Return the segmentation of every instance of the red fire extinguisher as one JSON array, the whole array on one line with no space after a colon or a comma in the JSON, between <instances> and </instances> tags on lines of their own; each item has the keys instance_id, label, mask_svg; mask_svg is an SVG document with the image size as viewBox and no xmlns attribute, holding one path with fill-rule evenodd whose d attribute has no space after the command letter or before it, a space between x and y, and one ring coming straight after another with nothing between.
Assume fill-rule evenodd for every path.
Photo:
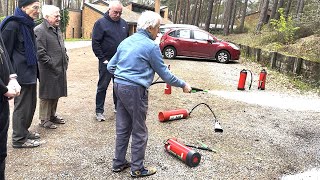
<instances>
[{"instance_id":1,"label":"red fire extinguisher","mask_svg":"<svg viewBox=\"0 0 320 180\"><path fill-rule=\"evenodd\" d=\"M158 117L160 122L163 122L173 120L183 119L188 117L189 115L189 113L187 109L180 109L176 110L166 111L159 112Z\"/></svg>"},{"instance_id":2,"label":"red fire extinguisher","mask_svg":"<svg viewBox=\"0 0 320 180\"><path fill-rule=\"evenodd\" d=\"M236 89L241 90L245 90L245 86L247 75L247 71L249 71L251 75L251 81L249 86L249 90L251 89L252 81L252 74L250 70L246 70L244 69L240 71L240 75L238 84L238 88Z\"/></svg>"},{"instance_id":3,"label":"red fire extinguisher","mask_svg":"<svg viewBox=\"0 0 320 180\"><path fill-rule=\"evenodd\" d=\"M262 69L260 73L258 84L258 89L263 90L265 90L265 85L267 73L265 69Z\"/></svg>"},{"instance_id":4,"label":"red fire extinguisher","mask_svg":"<svg viewBox=\"0 0 320 180\"><path fill-rule=\"evenodd\" d=\"M164 94L171 94L171 84L170 86L167 82L166 85L165 89ZM168 65L168 69L170 70L170 65Z\"/></svg>"},{"instance_id":5,"label":"red fire extinguisher","mask_svg":"<svg viewBox=\"0 0 320 180\"><path fill-rule=\"evenodd\" d=\"M195 167L200 164L201 157L200 153L197 152L183 144L178 142L176 138L171 138L166 141L164 146L166 151L175 156L191 167Z\"/></svg>"}]
</instances>

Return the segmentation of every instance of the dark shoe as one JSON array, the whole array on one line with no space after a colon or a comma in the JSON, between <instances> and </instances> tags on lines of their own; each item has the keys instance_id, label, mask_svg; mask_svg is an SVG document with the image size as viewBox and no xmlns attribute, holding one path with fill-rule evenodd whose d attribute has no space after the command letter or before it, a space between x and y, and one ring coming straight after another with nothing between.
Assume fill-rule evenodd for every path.
<instances>
[{"instance_id":1,"label":"dark shoe","mask_svg":"<svg viewBox=\"0 0 320 180\"><path fill-rule=\"evenodd\" d=\"M101 113L96 113L96 119L98 122L105 121L105 116Z\"/></svg>"},{"instance_id":2,"label":"dark shoe","mask_svg":"<svg viewBox=\"0 0 320 180\"><path fill-rule=\"evenodd\" d=\"M27 141L22 144L15 144L11 145L14 147L12 148L32 148L40 146L40 142L35 140L27 139Z\"/></svg>"},{"instance_id":3,"label":"dark shoe","mask_svg":"<svg viewBox=\"0 0 320 180\"><path fill-rule=\"evenodd\" d=\"M29 133L28 139L35 140L36 139L40 139L40 134L36 132L32 133Z\"/></svg>"},{"instance_id":4,"label":"dark shoe","mask_svg":"<svg viewBox=\"0 0 320 180\"><path fill-rule=\"evenodd\" d=\"M49 121L41 121L41 123L39 123L39 126L47 129L56 129L57 127L53 122Z\"/></svg>"},{"instance_id":5,"label":"dark shoe","mask_svg":"<svg viewBox=\"0 0 320 180\"><path fill-rule=\"evenodd\" d=\"M54 116L50 118L50 121L56 124L65 124L66 122L62 117Z\"/></svg>"},{"instance_id":6,"label":"dark shoe","mask_svg":"<svg viewBox=\"0 0 320 180\"><path fill-rule=\"evenodd\" d=\"M146 168L148 167L146 167L142 169L137 171L131 171L130 173L131 177L135 178L139 177L143 177L152 175L156 173L157 172L156 168L152 167Z\"/></svg>"},{"instance_id":7,"label":"dark shoe","mask_svg":"<svg viewBox=\"0 0 320 180\"><path fill-rule=\"evenodd\" d=\"M114 172L120 172L130 167L131 166L130 162L128 162L119 167L114 168L116 167L113 167L112 170Z\"/></svg>"}]
</instances>

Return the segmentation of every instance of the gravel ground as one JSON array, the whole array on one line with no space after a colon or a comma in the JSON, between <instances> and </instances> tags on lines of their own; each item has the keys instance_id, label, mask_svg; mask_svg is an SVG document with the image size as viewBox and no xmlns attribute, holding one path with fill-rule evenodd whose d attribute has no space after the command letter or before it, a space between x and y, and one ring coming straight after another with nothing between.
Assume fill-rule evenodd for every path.
<instances>
[{"instance_id":1,"label":"gravel ground","mask_svg":"<svg viewBox=\"0 0 320 180\"><path fill-rule=\"evenodd\" d=\"M221 64L214 62L189 59L178 59L176 60L165 60L165 64L170 64L173 73L185 80L193 86L209 90L208 93L196 93L186 94L179 88L172 88L172 95L164 95L164 84L158 84L150 87L149 106L147 121L149 136L145 164L154 166L159 170L156 174L144 179L275 179L279 179L285 175L295 174L310 170L318 177L320 171L314 170L320 167L320 127L319 96L314 92L306 92L302 93L292 87L286 77L275 72L268 70L266 90L262 91L257 90L257 81L259 72L263 67L252 62L240 63ZM68 73L68 98L61 98L58 108L59 115L63 116L67 121L66 125L61 125L55 130L46 130L38 126L38 107L31 129L41 134L42 147L31 149L12 149L11 144L11 127L9 133L7 168L7 179L130 179L129 170L119 173L112 173L111 168L114 151L115 127L115 116L110 102L112 98L110 85L108 92L106 106L107 122L98 122L94 120L95 93L98 73L97 69L98 65L90 47L84 47L73 49L67 46L69 50L70 63ZM198 167L191 168L164 151L164 141L175 137L188 144L199 145L198 140L217 150L216 153L200 150L195 150L203 156ZM199 103L207 103L213 110L223 128L223 133L214 133L214 117L206 106L200 106L194 110L189 118L165 123L160 123L157 116L160 111L179 109L186 109L190 110ZM252 90L236 91L240 70L244 68L253 71L254 76ZM128 150L128 160L130 160L130 150Z\"/></svg>"}]
</instances>

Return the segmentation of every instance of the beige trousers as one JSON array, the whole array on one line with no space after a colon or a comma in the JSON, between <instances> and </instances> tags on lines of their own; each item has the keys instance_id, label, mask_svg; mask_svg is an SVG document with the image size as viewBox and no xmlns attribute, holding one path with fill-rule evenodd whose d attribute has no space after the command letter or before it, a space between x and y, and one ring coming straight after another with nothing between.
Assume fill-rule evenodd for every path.
<instances>
[{"instance_id":1,"label":"beige trousers","mask_svg":"<svg viewBox=\"0 0 320 180\"><path fill-rule=\"evenodd\" d=\"M58 102L59 99L40 99L39 117L39 119L42 121L48 121L56 115L56 111Z\"/></svg>"}]
</instances>

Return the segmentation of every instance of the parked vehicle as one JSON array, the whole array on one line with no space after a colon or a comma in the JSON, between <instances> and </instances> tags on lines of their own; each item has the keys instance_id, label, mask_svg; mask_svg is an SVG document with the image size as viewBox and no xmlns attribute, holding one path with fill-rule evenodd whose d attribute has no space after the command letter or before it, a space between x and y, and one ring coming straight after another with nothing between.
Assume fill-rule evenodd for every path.
<instances>
[{"instance_id":1,"label":"parked vehicle","mask_svg":"<svg viewBox=\"0 0 320 180\"><path fill-rule=\"evenodd\" d=\"M186 28L195 29L199 29L198 27L194 25L184 24L164 24L166 25L161 25L159 29L159 32L155 41L158 45L160 42L160 40L163 35L164 34L171 29L180 28Z\"/></svg>"},{"instance_id":2,"label":"parked vehicle","mask_svg":"<svg viewBox=\"0 0 320 180\"><path fill-rule=\"evenodd\" d=\"M176 29L171 29L162 36L160 42L160 48L165 58L170 59L174 58L177 56L183 56L199 58L214 59L221 63L227 63L231 60L239 60L240 56L240 48L232 43L221 40L217 38L208 32L203 30L198 29L184 28L174 28Z\"/></svg>"}]
</instances>

